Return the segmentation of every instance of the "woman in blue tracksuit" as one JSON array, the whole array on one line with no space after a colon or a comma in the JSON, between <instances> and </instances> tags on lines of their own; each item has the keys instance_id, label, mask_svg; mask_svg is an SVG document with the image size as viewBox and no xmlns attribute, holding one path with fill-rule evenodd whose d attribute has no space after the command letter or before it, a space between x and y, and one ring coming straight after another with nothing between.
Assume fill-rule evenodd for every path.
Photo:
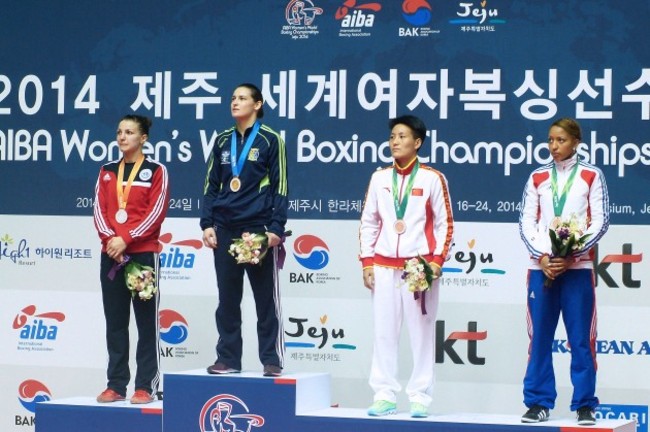
<instances>
[{"instance_id":1,"label":"woman in blue tracksuit","mask_svg":"<svg viewBox=\"0 0 650 432\"><path fill-rule=\"evenodd\" d=\"M263 116L263 100L261 92L255 85L246 83L235 88L231 100L231 113L236 125L219 134L209 161L200 223L205 246L213 249L219 297L219 302L216 312L216 324L219 335L216 362L206 369L212 374L237 373L242 367L241 303L243 292L243 277L246 272L251 285L256 307L259 359L264 367L264 376L280 376L283 367L284 345L277 266L277 246L281 244L287 218L288 199L286 154L284 141L278 133L259 121ZM228 251L233 239L241 237L244 232L266 234L270 251L260 264L238 264Z\"/></svg>"},{"instance_id":2,"label":"woman in blue tracksuit","mask_svg":"<svg viewBox=\"0 0 650 432\"><path fill-rule=\"evenodd\" d=\"M548 420L550 409L554 408L556 394L552 354L552 345L561 312L571 350L571 379L574 389L570 410L577 412L578 424L583 425L595 425L594 409L599 403L595 394L597 365L595 348L596 322L595 276L593 266L593 248L609 227L609 200L604 176L600 169L583 161L576 152L581 140L580 125L573 119L563 118L554 122L549 129L548 146L554 161L533 171L529 177L524 190L519 224L520 234L528 250L531 259L527 279L528 331L530 339L528 364L524 381L524 402L528 409L521 419L525 424ZM584 234L589 235L583 248L575 251L565 258L553 256L549 230L555 220L568 220L573 216L586 227Z\"/></svg>"}]
</instances>

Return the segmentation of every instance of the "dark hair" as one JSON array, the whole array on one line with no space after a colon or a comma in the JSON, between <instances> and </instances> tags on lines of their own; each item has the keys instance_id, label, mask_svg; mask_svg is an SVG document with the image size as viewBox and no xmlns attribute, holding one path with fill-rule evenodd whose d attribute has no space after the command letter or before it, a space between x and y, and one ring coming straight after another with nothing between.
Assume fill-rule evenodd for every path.
<instances>
[{"instance_id":1,"label":"dark hair","mask_svg":"<svg viewBox=\"0 0 650 432\"><path fill-rule=\"evenodd\" d=\"M126 114L119 122L126 120L135 122L138 126L141 133L145 135L149 135L149 130L152 125L152 121L149 117L133 114Z\"/></svg>"},{"instance_id":2,"label":"dark hair","mask_svg":"<svg viewBox=\"0 0 650 432\"><path fill-rule=\"evenodd\" d=\"M405 115L389 120L389 129L392 130L397 124L402 124L408 127L412 130L414 135L416 139L419 138L424 142L426 138L426 133L427 129L423 121L419 118L415 116L409 115Z\"/></svg>"},{"instance_id":3,"label":"dark hair","mask_svg":"<svg viewBox=\"0 0 650 432\"><path fill-rule=\"evenodd\" d=\"M259 119L263 118L264 114L263 106L264 102L262 93L258 87L251 83L242 83L235 88L239 88L243 87L249 89L252 97L255 102L263 102L260 108L257 112L257 118Z\"/></svg>"},{"instance_id":4,"label":"dark hair","mask_svg":"<svg viewBox=\"0 0 650 432\"><path fill-rule=\"evenodd\" d=\"M553 122L552 127L556 126L561 128L574 138L581 142L582 140L581 128L579 124L575 119L569 118L560 118Z\"/></svg>"}]
</instances>

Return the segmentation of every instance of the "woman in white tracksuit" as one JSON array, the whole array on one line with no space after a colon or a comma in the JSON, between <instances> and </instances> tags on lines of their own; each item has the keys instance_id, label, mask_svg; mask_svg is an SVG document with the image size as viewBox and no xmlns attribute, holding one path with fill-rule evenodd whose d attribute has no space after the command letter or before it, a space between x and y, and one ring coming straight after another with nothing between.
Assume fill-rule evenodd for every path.
<instances>
[{"instance_id":1,"label":"woman in white tracksuit","mask_svg":"<svg viewBox=\"0 0 650 432\"><path fill-rule=\"evenodd\" d=\"M419 164L417 152L426 137L426 126L415 116L403 116L390 121L390 147L395 162L392 166L376 171L370 180L362 212L360 232L360 259L362 263L364 285L373 292L374 349L369 381L374 393L374 402L368 411L369 415L378 416L396 413L396 393L402 389L397 379L398 347L402 321L405 321L409 332L414 366L406 388L412 417L426 417L431 401L434 381L435 345L435 325L438 302L438 278L442 272L441 268L449 252L453 238L453 217L447 181L443 174L432 168ZM430 263L435 277L430 290L416 296L410 291L402 277L405 261L419 256Z\"/></svg>"}]
</instances>

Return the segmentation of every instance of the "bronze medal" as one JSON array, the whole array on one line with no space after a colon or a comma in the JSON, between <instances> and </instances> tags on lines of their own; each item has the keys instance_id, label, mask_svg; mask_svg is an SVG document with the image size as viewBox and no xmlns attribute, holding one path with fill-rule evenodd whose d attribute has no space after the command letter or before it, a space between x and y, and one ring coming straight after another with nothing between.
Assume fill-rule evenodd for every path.
<instances>
[{"instance_id":1,"label":"bronze medal","mask_svg":"<svg viewBox=\"0 0 650 432\"><path fill-rule=\"evenodd\" d=\"M403 234L406 230L406 225L404 221L405 220L399 219L394 223L394 231L399 235Z\"/></svg>"}]
</instances>

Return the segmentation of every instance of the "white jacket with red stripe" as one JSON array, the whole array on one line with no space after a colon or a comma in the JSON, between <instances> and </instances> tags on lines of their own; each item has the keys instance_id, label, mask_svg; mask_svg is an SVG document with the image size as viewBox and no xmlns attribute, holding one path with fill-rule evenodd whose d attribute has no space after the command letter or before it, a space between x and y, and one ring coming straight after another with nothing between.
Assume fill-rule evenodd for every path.
<instances>
[{"instance_id":1,"label":"white jacket with red stripe","mask_svg":"<svg viewBox=\"0 0 650 432\"><path fill-rule=\"evenodd\" d=\"M590 234L583 250L574 252L573 257L577 260L569 268L592 268L592 249L609 228L609 201L606 183L602 171L596 167L581 160L575 155L564 161L551 163L541 167L532 172L526 184L522 200L519 224L520 235L529 252L531 260L529 268L539 269L539 259L547 254L551 255L551 243L549 233L549 226L555 217L551 184L552 168L556 166L558 194L562 192L574 167L578 164L577 171L571 187L568 191L561 219L568 220L573 213L581 223L587 220L588 226L584 234Z\"/></svg>"},{"instance_id":2,"label":"white jacket with red stripe","mask_svg":"<svg viewBox=\"0 0 650 432\"><path fill-rule=\"evenodd\" d=\"M393 176L393 168L398 170L397 180L398 196L401 203L410 175L416 160L404 169L393 166L381 169L373 173L368 187L361 217L360 238L360 259L364 268L374 265L397 268L402 268L405 261L419 255L441 267L446 259L453 241L453 216L447 180L442 173L428 166L420 165L415 177L403 220L406 226L406 231L398 235L394 227L397 220L392 190Z\"/></svg>"}]
</instances>

